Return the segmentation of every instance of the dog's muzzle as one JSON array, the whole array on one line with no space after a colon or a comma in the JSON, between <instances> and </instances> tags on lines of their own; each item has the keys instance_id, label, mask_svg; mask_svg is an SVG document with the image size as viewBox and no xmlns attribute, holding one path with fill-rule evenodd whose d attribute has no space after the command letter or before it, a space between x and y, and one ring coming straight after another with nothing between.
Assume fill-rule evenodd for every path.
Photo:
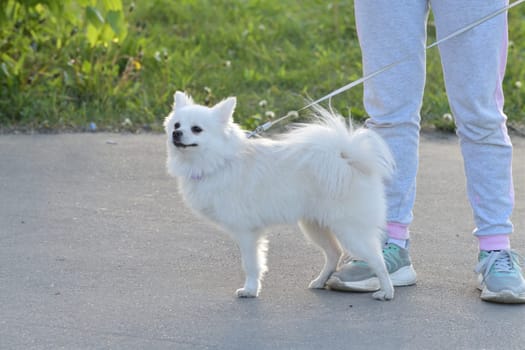
<instances>
[{"instance_id":1,"label":"dog's muzzle","mask_svg":"<svg viewBox=\"0 0 525 350\"><path fill-rule=\"evenodd\" d=\"M180 140L183 134L183 132L179 130L174 130L176 131L173 131L172 135L172 139L174 143L176 142L180 142Z\"/></svg>"},{"instance_id":2,"label":"dog's muzzle","mask_svg":"<svg viewBox=\"0 0 525 350\"><path fill-rule=\"evenodd\" d=\"M192 144L185 144L181 141L182 135L183 137L183 132L179 130L175 130L172 134L172 142L174 145L174 146L178 148L195 147L198 145L194 143Z\"/></svg>"}]
</instances>

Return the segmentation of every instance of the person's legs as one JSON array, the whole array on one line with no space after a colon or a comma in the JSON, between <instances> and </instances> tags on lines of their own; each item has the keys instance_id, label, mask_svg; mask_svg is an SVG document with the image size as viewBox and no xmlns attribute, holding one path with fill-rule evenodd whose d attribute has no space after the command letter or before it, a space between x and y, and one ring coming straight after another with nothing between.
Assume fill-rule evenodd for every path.
<instances>
[{"instance_id":1,"label":"person's legs","mask_svg":"<svg viewBox=\"0 0 525 350\"><path fill-rule=\"evenodd\" d=\"M426 21L428 13L427 0L401 0L394 3L387 0L356 0L354 4L357 30L363 56L363 74L367 75L409 55L413 58L396 66L364 83L364 105L369 117L365 125L381 135L390 147L396 162L396 171L392 180L387 186L388 222L387 232L390 238L405 240L409 238L408 226L413 221L412 210L415 198L420 124L420 110L422 102L425 80L425 59Z\"/></svg>"},{"instance_id":2,"label":"person's legs","mask_svg":"<svg viewBox=\"0 0 525 350\"><path fill-rule=\"evenodd\" d=\"M412 55L411 59L402 63L364 83L364 104L369 117L365 125L380 134L389 146L396 162L396 169L393 179L387 185L386 190L388 210L387 215L387 232L389 241L383 250L386 265L394 286L410 285L416 283L416 274L412 266L406 245L409 235L408 227L413 218L412 211L415 199L420 123L420 110L422 102L425 80L425 61L426 21L428 14L428 5L426 0L399 0L394 3L388 0L354 0L357 29L363 57L363 74L367 75L398 61ZM332 289L352 291L373 291L379 288L378 279L366 263L359 261L351 261L332 275L326 284Z\"/></svg>"},{"instance_id":3,"label":"person's legs","mask_svg":"<svg viewBox=\"0 0 525 350\"><path fill-rule=\"evenodd\" d=\"M478 237L480 252L480 264L477 269L482 275L483 290L482 299L503 302L525 302L525 283L510 247L509 235L514 231L510 218L514 204L514 194L512 178L512 145L506 129L506 117L503 111L503 97L502 82L505 70L507 50L507 21L506 14L502 14L455 38L445 42L439 46L442 61L447 93L451 109L456 121L457 130L464 162L468 196L473 211L476 228L473 233ZM466 0L462 1L450 0L431 0L438 36L443 37L506 5L507 0ZM496 254L489 251L501 251Z\"/></svg>"},{"instance_id":4,"label":"person's legs","mask_svg":"<svg viewBox=\"0 0 525 350\"><path fill-rule=\"evenodd\" d=\"M506 15L502 14L457 37L440 45L440 49L447 92L451 109L455 118L462 151L467 182L468 197L474 213L476 227L474 234L480 238L480 248L484 250L509 249L508 237L490 238L495 235L509 235L513 229L510 219L514 202L514 196L511 169L512 155L512 147L505 124L507 119L503 112L503 100L502 81L506 63L507 41L507 24ZM438 36L444 36L506 5L506 0L490 1L469 0L460 2L453 0L433 0L432 4L437 28Z\"/></svg>"}]
</instances>

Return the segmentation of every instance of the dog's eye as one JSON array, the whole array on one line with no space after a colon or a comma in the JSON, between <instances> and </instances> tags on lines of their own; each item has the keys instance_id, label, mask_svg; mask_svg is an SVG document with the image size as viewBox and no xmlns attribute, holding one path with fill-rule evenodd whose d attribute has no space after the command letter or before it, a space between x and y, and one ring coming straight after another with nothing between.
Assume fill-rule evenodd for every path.
<instances>
[{"instance_id":1,"label":"dog's eye","mask_svg":"<svg viewBox=\"0 0 525 350\"><path fill-rule=\"evenodd\" d=\"M176 122L174 126L175 129L181 128L179 127L181 126L179 122Z\"/></svg>"},{"instance_id":2,"label":"dog's eye","mask_svg":"<svg viewBox=\"0 0 525 350\"><path fill-rule=\"evenodd\" d=\"M191 131L195 134L197 134L203 131L202 128L201 128L198 126L193 126L191 129Z\"/></svg>"}]
</instances>

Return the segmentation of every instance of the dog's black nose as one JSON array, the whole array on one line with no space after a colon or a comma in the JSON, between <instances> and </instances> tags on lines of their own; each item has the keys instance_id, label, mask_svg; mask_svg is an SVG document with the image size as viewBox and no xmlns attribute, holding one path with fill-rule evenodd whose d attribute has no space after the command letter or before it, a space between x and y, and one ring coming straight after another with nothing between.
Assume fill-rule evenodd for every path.
<instances>
[{"instance_id":1,"label":"dog's black nose","mask_svg":"<svg viewBox=\"0 0 525 350\"><path fill-rule=\"evenodd\" d=\"M174 141L180 141L181 136L182 138L183 132L179 130L175 130L174 132L173 130L172 137Z\"/></svg>"}]
</instances>

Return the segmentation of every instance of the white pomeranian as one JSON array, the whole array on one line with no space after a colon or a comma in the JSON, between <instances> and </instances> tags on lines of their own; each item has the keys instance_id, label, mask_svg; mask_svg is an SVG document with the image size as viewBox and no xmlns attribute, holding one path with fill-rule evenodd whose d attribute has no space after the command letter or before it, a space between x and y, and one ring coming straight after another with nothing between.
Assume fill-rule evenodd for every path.
<instances>
[{"instance_id":1,"label":"white pomeranian","mask_svg":"<svg viewBox=\"0 0 525 350\"><path fill-rule=\"evenodd\" d=\"M382 255L382 239L386 216L386 207L383 181L391 176L395 164L388 148L381 138L371 130L361 129L354 131L346 126L343 118L331 114L319 107L315 108L317 124L301 125L274 140L260 138L249 139L232 118L237 99L230 97L211 108L195 104L184 92L176 92L174 109L166 119L164 124L167 135L167 167L169 174L178 178L180 191L185 201L193 210L216 223L229 232L240 248L243 268L246 275L244 286L236 291L237 297L257 297L260 291L262 277L266 270L267 241L263 230L271 225L298 223L304 235L321 249L325 257L325 264L318 277L310 283L309 288L324 288L326 281L336 269L341 256L348 252L366 261L379 278L381 289L372 295L378 300L391 300L395 294Z\"/></svg>"}]
</instances>

